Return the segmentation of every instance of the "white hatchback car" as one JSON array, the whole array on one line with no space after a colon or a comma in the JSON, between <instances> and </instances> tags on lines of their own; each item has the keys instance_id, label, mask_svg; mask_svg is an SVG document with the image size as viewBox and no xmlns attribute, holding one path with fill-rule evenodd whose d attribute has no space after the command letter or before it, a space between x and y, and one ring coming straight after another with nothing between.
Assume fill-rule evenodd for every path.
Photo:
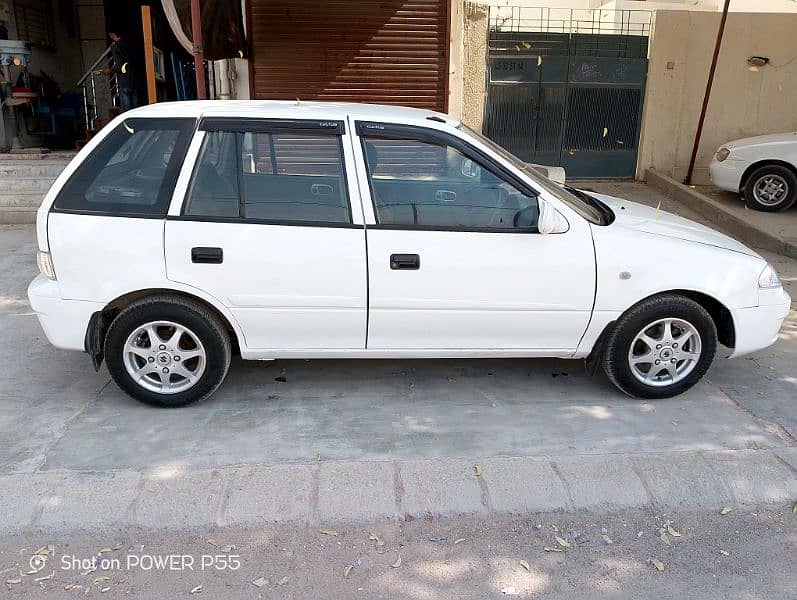
<instances>
[{"instance_id":1,"label":"white hatchback car","mask_svg":"<svg viewBox=\"0 0 797 600\"><path fill-rule=\"evenodd\" d=\"M407 108L350 104L227 101L159 104L130 111L114 120L84 148L56 181L37 214L39 276L29 286L29 298L50 341L60 348L86 351L98 369L104 357L115 383L134 398L157 405L178 406L207 397L222 383L234 352L245 359L312 358L521 357L588 358L591 365L600 365L623 392L645 398L666 398L692 387L710 367L719 340L735 357L773 344L791 303L772 267L748 247L703 226L644 206L556 185L486 138L445 115Z\"/></svg>"},{"instance_id":2,"label":"white hatchback car","mask_svg":"<svg viewBox=\"0 0 797 600\"><path fill-rule=\"evenodd\" d=\"M719 148L715 154L709 168L712 183L719 188L736 193L743 193L747 206L753 209L770 212L788 209L797 201L797 132L765 135L731 141Z\"/></svg>"}]
</instances>

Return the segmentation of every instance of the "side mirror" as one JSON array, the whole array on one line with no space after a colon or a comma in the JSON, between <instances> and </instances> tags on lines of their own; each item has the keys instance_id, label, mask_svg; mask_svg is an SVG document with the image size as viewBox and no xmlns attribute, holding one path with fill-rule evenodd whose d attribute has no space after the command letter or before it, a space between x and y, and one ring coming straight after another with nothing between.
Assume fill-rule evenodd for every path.
<instances>
[{"instance_id":1,"label":"side mirror","mask_svg":"<svg viewBox=\"0 0 797 600\"><path fill-rule=\"evenodd\" d=\"M560 234L569 231L569 224L565 217L543 199L538 199L539 207L538 231L542 234Z\"/></svg>"}]
</instances>

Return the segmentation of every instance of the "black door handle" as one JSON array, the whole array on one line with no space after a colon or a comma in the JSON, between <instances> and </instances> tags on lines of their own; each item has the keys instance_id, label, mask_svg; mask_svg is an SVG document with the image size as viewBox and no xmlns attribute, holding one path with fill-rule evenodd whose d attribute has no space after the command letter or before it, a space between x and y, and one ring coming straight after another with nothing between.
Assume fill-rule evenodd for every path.
<instances>
[{"instance_id":1,"label":"black door handle","mask_svg":"<svg viewBox=\"0 0 797 600\"><path fill-rule=\"evenodd\" d=\"M191 259L193 263L206 264L221 264L223 261L223 252L222 248L214 247L195 247L191 249Z\"/></svg>"},{"instance_id":2,"label":"black door handle","mask_svg":"<svg viewBox=\"0 0 797 600\"><path fill-rule=\"evenodd\" d=\"M393 270L418 270L420 267L420 258L418 254L392 254L390 257L390 268Z\"/></svg>"}]
</instances>

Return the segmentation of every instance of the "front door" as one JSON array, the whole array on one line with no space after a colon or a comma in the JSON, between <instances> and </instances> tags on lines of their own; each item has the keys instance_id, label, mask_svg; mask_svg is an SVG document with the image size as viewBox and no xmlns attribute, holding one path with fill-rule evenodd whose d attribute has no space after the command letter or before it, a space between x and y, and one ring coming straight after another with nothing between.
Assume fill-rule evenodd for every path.
<instances>
[{"instance_id":1,"label":"front door","mask_svg":"<svg viewBox=\"0 0 797 600\"><path fill-rule=\"evenodd\" d=\"M306 122L247 119L205 119L188 155L197 157L180 213L167 217L165 245L168 278L204 290L228 307L241 326L248 350L290 351L364 348L366 331L366 268L364 231L358 201L352 203L345 173L347 159L343 151L344 125L336 121Z\"/></svg>"},{"instance_id":2,"label":"front door","mask_svg":"<svg viewBox=\"0 0 797 600\"><path fill-rule=\"evenodd\" d=\"M441 353L483 349L521 354L568 354L575 350L591 316L595 287L594 251L588 223L572 218L567 233L546 236L537 232L538 194L486 155L472 148L463 138L438 130L382 124L358 123L362 151L358 159L364 161L368 176L365 193L370 189L375 223L367 225L369 280L368 349L428 349Z\"/></svg>"}]
</instances>

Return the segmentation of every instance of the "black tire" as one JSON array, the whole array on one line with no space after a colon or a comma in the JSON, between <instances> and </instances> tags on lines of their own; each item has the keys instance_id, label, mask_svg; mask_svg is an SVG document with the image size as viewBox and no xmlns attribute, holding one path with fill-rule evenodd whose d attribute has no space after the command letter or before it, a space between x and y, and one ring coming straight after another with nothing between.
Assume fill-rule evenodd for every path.
<instances>
[{"instance_id":1,"label":"black tire","mask_svg":"<svg viewBox=\"0 0 797 600\"><path fill-rule=\"evenodd\" d=\"M232 354L230 338L226 329L215 315L198 302L174 296L154 296L137 302L120 312L110 325L105 339L104 350L108 369L115 383L129 396L144 403L161 407L178 407L206 399L221 385L228 371ZM185 327L201 341L206 357L204 370L191 388L174 393L159 393L145 388L138 384L128 372L124 360L124 348L128 338L137 328L154 321L168 321Z\"/></svg>"},{"instance_id":2,"label":"black tire","mask_svg":"<svg viewBox=\"0 0 797 600\"><path fill-rule=\"evenodd\" d=\"M774 212L789 209L797 200L797 175L790 169L781 165L765 165L752 172L746 181L743 192L746 204L751 209L768 212ZM787 186L783 199L779 201L763 202L756 197L756 186L767 176L776 176L778 184Z\"/></svg>"},{"instance_id":3,"label":"black tire","mask_svg":"<svg viewBox=\"0 0 797 600\"><path fill-rule=\"evenodd\" d=\"M617 322L607 341L603 356L603 367L610 380L622 391L632 397L650 399L669 398L684 392L696 384L708 370L716 353L717 337L716 327L711 317L703 307L691 299L674 294L668 294L650 298L639 303L624 313ZM671 384L653 385L642 382L633 373L629 358L630 351L636 337L644 328L662 319L676 319L688 322L696 329L702 346L699 358L694 361L694 368L682 379Z\"/></svg>"}]
</instances>

